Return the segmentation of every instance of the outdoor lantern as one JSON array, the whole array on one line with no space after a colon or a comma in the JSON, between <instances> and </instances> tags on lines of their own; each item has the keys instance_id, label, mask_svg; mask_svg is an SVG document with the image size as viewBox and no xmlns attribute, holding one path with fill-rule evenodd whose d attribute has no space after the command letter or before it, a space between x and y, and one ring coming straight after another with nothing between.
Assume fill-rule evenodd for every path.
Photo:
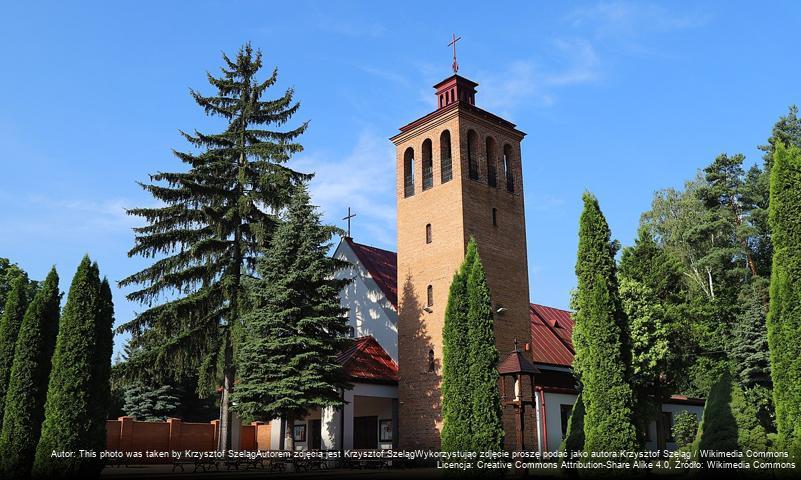
<instances>
[{"instance_id":1,"label":"outdoor lantern","mask_svg":"<svg viewBox=\"0 0 801 480\"><path fill-rule=\"evenodd\" d=\"M518 451L525 450L524 434L525 428L525 405L534 406L534 375L540 373L534 365L518 347L518 341L514 340L514 350L507 355L500 363L498 367L501 384L501 398L503 406L513 406L516 417L516 446ZM513 390L508 393L508 379L512 379ZM526 389L523 382L527 379L530 388Z\"/></svg>"}]
</instances>

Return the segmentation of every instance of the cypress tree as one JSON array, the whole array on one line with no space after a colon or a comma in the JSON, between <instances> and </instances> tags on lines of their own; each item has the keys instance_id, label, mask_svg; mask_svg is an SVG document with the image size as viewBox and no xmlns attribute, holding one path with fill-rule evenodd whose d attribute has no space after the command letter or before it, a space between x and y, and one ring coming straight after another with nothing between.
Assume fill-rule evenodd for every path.
<instances>
[{"instance_id":1,"label":"cypress tree","mask_svg":"<svg viewBox=\"0 0 801 480\"><path fill-rule=\"evenodd\" d=\"M569 454L582 451L584 446L584 421L585 411L581 393L576 398L569 418L566 432L560 450Z\"/></svg>"},{"instance_id":2,"label":"cypress tree","mask_svg":"<svg viewBox=\"0 0 801 480\"><path fill-rule=\"evenodd\" d=\"M14 355L15 347L20 329L27 306L27 276L19 275L12 280L12 286L6 300L2 316L0 318L0 429L2 426L4 406Z\"/></svg>"},{"instance_id":3,"label":"cypress tree","mask_svg":"<svg viewBox=\"0 0 801 480\"><path fill-rule=\"evenodd\" d=\"M468 303L467 330L469 346L469 375L472 409L471 431L473 451L500 451L503 446L504 433L502 419L502 410L499 387L499 374L497 370L498 354L494 332L494 321L491 295L483 266L480 259L480 253L476 252L467 282ZM469 248L475 248L475 242L471 238Z\"/></svg>"},{"instance_id":4,"label":"cypress tree","mask_svg":"<svg viewBox=\"0 0 801 480\"><path fill-rule=\"evenodd\" d=\"M733 379L729 371L724 371L709 393L693 447L696 457L700 456L699 451L706 450L729 451L766 451L768 447L768 439L766 429L758 422L756 407L746 399L743 389Z\"/></svg>"},{"instance_id":5,"label":"cypress tree","mask_svg":"<svg viewBox=\"0 0 801 480\"><path fill-rule=\"evenodd\" d=\"M465 259L459 269L454 275L450 287L443 328L443 370L441 387L442 401L443 428L441 434L441 447L443 451L465 451L470 449L472 413L471 390L469 379L469 360L468 323L467 279L476 254L476 242L469 242Z\"/></svg>"},{"instance_id":6,"label":"cypress tree","mask_svg":"<svg viewBox=\"0 0 801 480\"><path fill-rule=\"evenodd\" d=\"M106 388L99 384L108 381L108 377L103 378L103 372L107 371L101 363L110 363L110 356L105 329L109 328L110 300L101 284L98 267L86 255L80 264L72 281L61 319L54 353L45 406L45 416L34 462L33 473L34 478L71 478L79 476L93 478L98 475L102 464L99 458L81 457L78 453L79 449L101 451L105 444L105 431L99 428L100 414L108 409L108 398L103 394ZM74 455L68 458L53 458L52 452L73 451Z\"/></svg>"},{"instance_id":7,"label":"cypress tree","mask_svg":"<svg viewBox=\"0 0 801 480\"><path fill-rule=\"evenodd\" d=\"M582 384L582 399L585 407L584 426L584 451L593 452L616 450L634 451L638 448L638 437L634 422L634 396L629 384L630 342L618 290L614 257L617 247L610 239L611 233L595 197L589 193L584 193L584 208L580 220L578 257L576 267L578 282L576 303L577 307L573 337L575 348L574 370Z\"/></svg>"},{"instance_id":8,"label":"cypress tree","mask_svg":"<svg viewBox=\"0 0 801 480\"><path fill-rule=\"evenodd\" d=\"M243 278L252 275L258 255L269 241L277 222L274 212L286 206L292 187L308 177L285 166L291 155L303 149L295 140L306 130L306 123L286 131L279 130L299 110L292 88L276 99L262 100L263 95L277 80L277 69L263 81L256 79L262 67L262 55L246 43L233 60L223 53L222 76L207 75L216 92L208 97L191 90L194 100L210 115L221 117L227 122L225 131L215 134L181 134L197 150L193 153L173 152L189 169L185 173L156 173L143 188L166 206L128 210L129 214L144 218L149 225L136 229L135 245L128 256L163 257L147 268L122 280L121 285L140 285L140 289L128 295L128 299L146 304L148 309L119 329L136 334L137 354L127 362L123 373L128 377L168 379L180 379L192 375L200 376L200 393L213 392L222 376L220 449L225 450L230 444L230 400L236 375L234 360L235 343L242 320L244 292ZM162 293L176 294L172 300L153 306Z\"/></svg>"},{"instance_id":9,"label":"cypress tree","mask_svg":"<svg viewBox=\"0 0 801 480\"><path fill-rule=\"evenodd\" d=\"M294 419L305 414L308 409L343 405L338 389L349 387L336 355L348 346L346 310L340 306L339 293L348 281L334 279L335 272L349 264L328 256L330 238L339 229L321 224L319 214L311 204L305 186L301 185L297 189L286 212L285 220L276 231L268 251L259 260L257 268L258 278L249 283L251 308L245 317L243 333L237 354L239 381L233 398L242 417L254 419L283 418L291 427Z\"/></svg>"},{"instance_id":10,"label":"cypress tree","mask_svg":"<svg viewBox=\"0 0 801 480\"><path fill-rule=\"evenodd\" d=\"M0 437L0 476L7 479L22 479L29 478L44 415L44 409L51 366L51 359L55 346L59 320L59 309L61 297L58 286L58 276L54 267L27 308L17 341L6 400L3 425Z\"/></svg>"},{"instance_id":11,"label":"cypress tree","mask_svg":"<svg viewBox=\"0 0 801 480\"><path fill-rule=\"evenodd\" d=\"M770 291L770 306L768 318L768 340L771 357L771 373L773 382L777 429L780 447L789 451L797 458L801 458L801 341L801 242L801 162L801 149L795 146L786 147L780 142L776 142L770 181L770 224L772 229L773 261Z\"/></svg>"}]
</instances>

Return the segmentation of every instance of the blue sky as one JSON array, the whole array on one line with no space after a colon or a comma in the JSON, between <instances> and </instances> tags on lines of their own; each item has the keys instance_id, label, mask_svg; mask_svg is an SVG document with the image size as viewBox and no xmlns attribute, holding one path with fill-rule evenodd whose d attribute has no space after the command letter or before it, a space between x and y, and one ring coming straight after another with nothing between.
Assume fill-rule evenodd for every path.
<instances>
[{"instance_id":1,"label":"blue sky","mask_svg":"<svg viewBox=\"0 0 801 480\"><path fill-rule=\"evenodd\" d=\"M303 105L296 119L312 121L303 141L306 150L293 161L298 168L318 172L311 189L327 220L339 223L348 205L355 209L354 239L389 249L395 248L394 153L388 138L401 126L435 108L432 85L450 74L451 52L447 44L452 31L464 37L459 44L460 73L479 83L476 104L513 121L526 133L523 154L531 292L533 301L566 308L573 285L581 191L588 189L597 194L615 237L625 245L632 243L641 211L648 209L654 190L679 185L722 152L746 154L750 162L759 161L757 146L764 143L776 118L792 103L801 103L801 73L797 33L801 18L801 4L794 2L521 2L517 5L461 2L438 7L428 2L245 2L239 1L141 2L14 2L5 4L0 24L0 196L0 256L11 258L38 279L55 263L65 289L82 255L89 252L109 279L115 282L147 264L141 259L127 257L137 220L125 216L123 208L154 204L136 184L155 171L182 168L169 150L187 148L176 130L219 130L221 121L207 118L188 96L189 87L211 93L204 74L221 66L220 51L232 53L246 40L263 50L267 66L279 66L279 88L294 87ZM118 322L129 320L141 307L127 302L119 289L114 292Z\"/></svg>"}]
</instances>

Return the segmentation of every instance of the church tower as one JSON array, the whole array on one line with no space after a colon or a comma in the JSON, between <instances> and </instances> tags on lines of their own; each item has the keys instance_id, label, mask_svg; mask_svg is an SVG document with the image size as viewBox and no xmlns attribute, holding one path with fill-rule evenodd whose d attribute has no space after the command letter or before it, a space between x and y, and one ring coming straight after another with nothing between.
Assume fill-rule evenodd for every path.
<instances>
[{"instance_id":1,"label":"church tower","mask_svg":"<svg viewBox=\"0 0 801 480\"><path fill-rule=\"evenodd\" d=\"M442 425L441 406L442 330L450 283L464 258L468 241L472 236L476 240L480 257L485 268L495 310L495 333L500 359L513 349L515 338L522 343L530 342L529 295L520 143L524 135L514 124L476 106L476 83L456 74L435 85L437 110L400 128L400 133L391 138L396 147L398 246L397 264L399 307L398 335L399 369L400 448L439 448ZM505 444L507 449L515 447L513 412L507 408L504 412Z\"/></svg>"}]
</instances>

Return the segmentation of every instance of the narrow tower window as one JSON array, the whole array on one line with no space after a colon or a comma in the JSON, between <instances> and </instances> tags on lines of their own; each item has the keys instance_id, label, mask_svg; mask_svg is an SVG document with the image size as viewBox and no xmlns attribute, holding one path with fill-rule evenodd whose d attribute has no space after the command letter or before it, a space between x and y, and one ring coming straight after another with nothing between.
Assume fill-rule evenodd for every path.
<instances>
[{"instance_id":1,"label":"narrow tower window","mask_svg":"<svg viewBox=\"0 0 801 480\"><path fill-rule=\"evenodd\" d=\"M452 166L451 143L451 137L448 130L444 130L441 134L440 139L440 150L441 172L441 183L446 183L452 179Z\"/></svg>"},{"instance_id":2,"label":"narrow tower window","mask_svg":"<svg viewBox=\"0 0 801 480\"><path fill-rule=\"evenodd\" d=\"M404 156L404 195L407 197L414 195L414 154L413 149L410 147L406 149Z\"/></svg>"},{"instance_id":3,"label":"narrow tower window","mask_svg":"<svg viewBox=\"0 0 801 480\"><path fill-rule=\"evenodd\" d=\"M432 285L428 285L427 290L427 305L428 307L432 307L434 303L433 294L433 287Z\"/></svg>"},{"instance_id":4,"label":"narrow tower window","mask_svg":"<svg viewBox=\"0 0 801 480\"><path fill-rule=\"evenodd\" d=\"M497 208L492 208L492 224L497 227Z\"/></svg>"},{"instance_id":5,"label":"narrow tower window","mask_svg":"<svg viewBox=\"0 0 801 480\"><path fill-rule=\"evenodd\" d=\"M428 244L432 243L432 229L431 224L427 224L425 229L426 237L426 244Z\"/></svg>"},{"instance_id":6,"label":"narrow tower window","mask_svg":"<svg viewBox=\"0 0 801 480\"><path fill-rule=\"evenodd\" d=\"M430 139L426 139L422 145L422 164L423 182L422 189L425 190L430 189L433 185L433 172L432 149L432 143Z\"/></svg>"},{"instance_id":7,"label":"narrow tower window","mask_svg":"<svg viewBox=\"0 0 801 480\"><path fill-rule=\"evenodd\" d=\"M495 149L495 141L490 135L486 139L486 151L487 173L487 180L490 187L497 187L497 163Z\"/></svg>"},{"instance_id":8,"label":"narrow tower window","mask_svg":"<svg viewBox=\"0 0 801 480\"><path fill-rule=\"evenodd\" d=\"M505 177L507 191L514 192L514 178L512 170L512 147L508 144L504 145L503 158L504 177Z\"/></svg>"},{"instance_id":9,"label":"narrow tower window","mask_svg":"<svg viewBox=\"0 0 801 480\"><path fill-rule=\"evenodd\" d=\"M473 180L479 180L478 162L476 157L477 151L476 153L477 133L472 129L467 132L467 157L468 162L469 178Z\"/></svg>"}]
</instances>

